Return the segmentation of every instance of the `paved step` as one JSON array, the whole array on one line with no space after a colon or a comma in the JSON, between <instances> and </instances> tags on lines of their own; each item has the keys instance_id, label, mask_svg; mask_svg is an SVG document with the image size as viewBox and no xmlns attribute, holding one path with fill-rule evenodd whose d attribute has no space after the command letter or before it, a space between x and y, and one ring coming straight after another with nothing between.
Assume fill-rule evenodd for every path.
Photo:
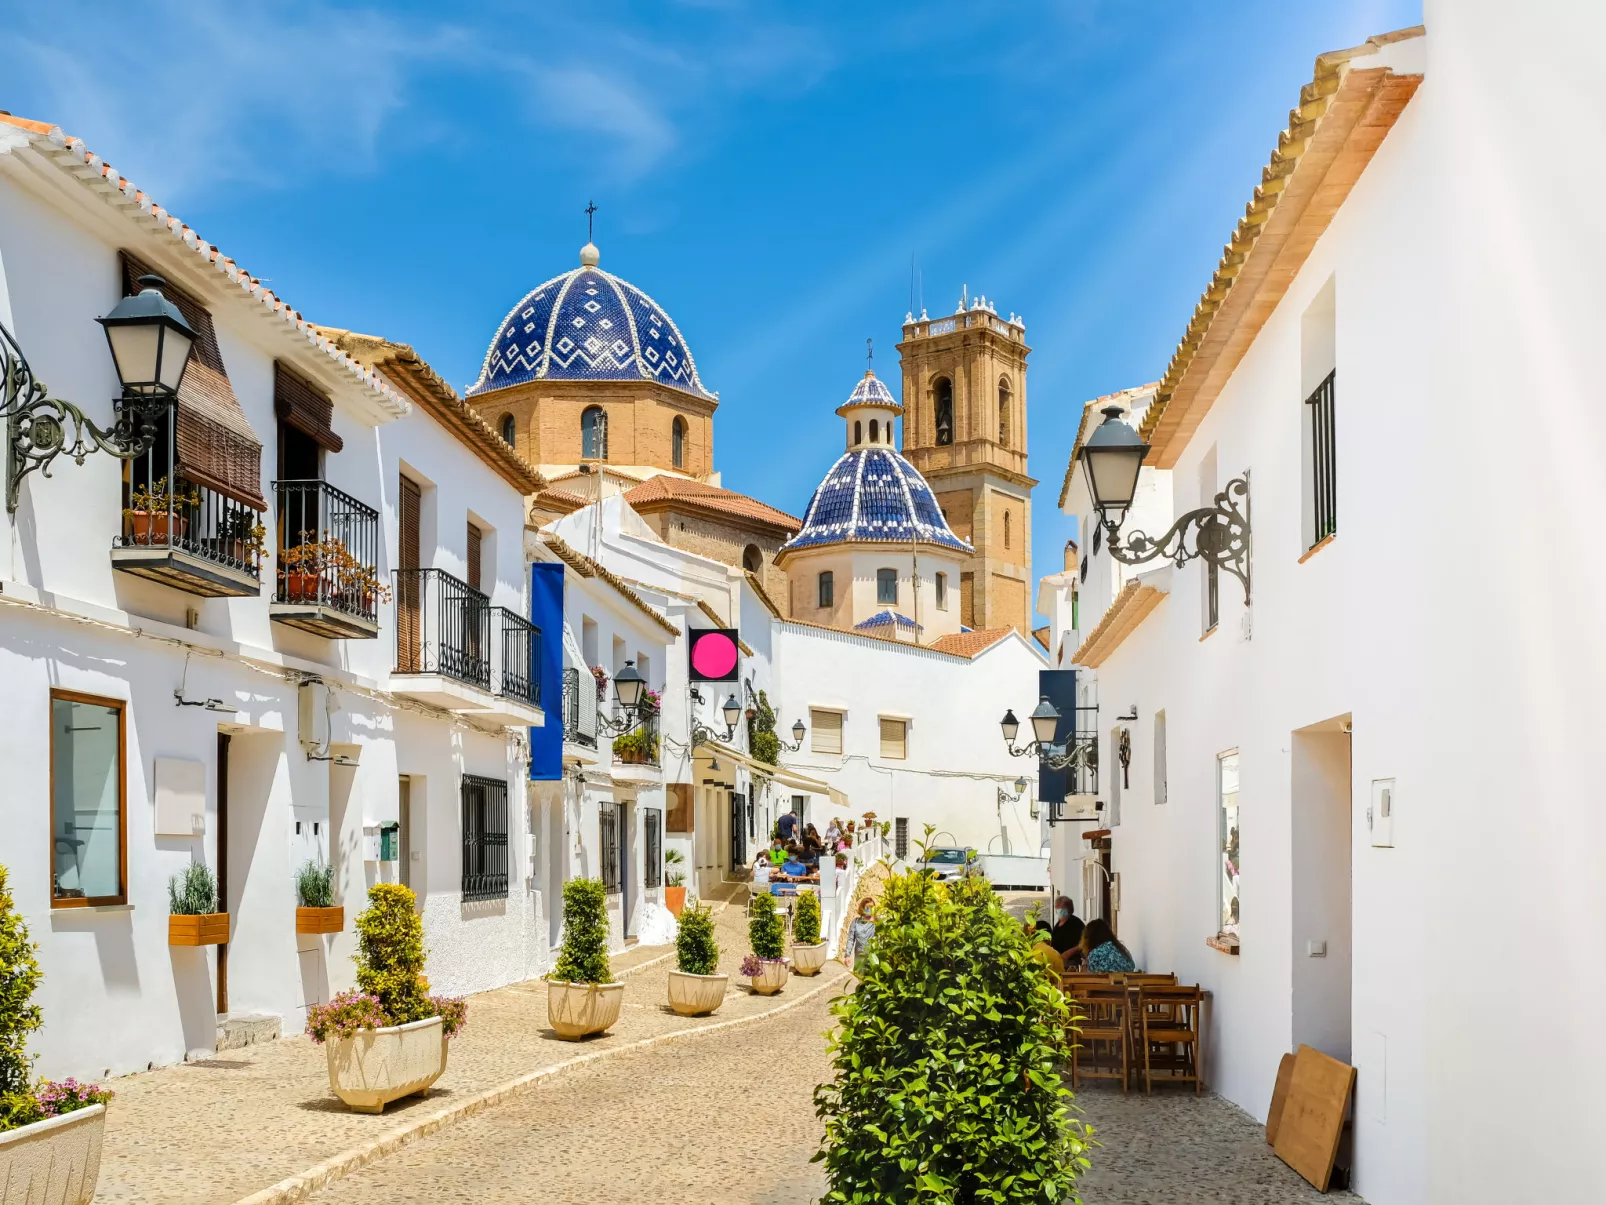
<instances>
[{"instance_id":1,"label":"paved step","mask_svg":"<svg viewBox=\"0 0 1606 1205\"><path fill-rule=\"evenodd\" d=\"M216 1035L216 1052L240 1050L255 1045L279 1040L282 1035L282 1018L278 1015L255 1013L241 1014L226 1014L218 1017Z\"/></svg>"}]
</instances>

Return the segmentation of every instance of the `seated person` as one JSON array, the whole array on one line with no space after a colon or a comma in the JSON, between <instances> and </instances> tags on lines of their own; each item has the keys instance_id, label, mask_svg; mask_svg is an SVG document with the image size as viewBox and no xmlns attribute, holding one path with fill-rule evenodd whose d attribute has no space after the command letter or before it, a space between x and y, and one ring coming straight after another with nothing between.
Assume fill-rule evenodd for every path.
<instances>
[{"instance_id":1,"label":"seated person","mask_svg":"<svg viewBox=\"0 0 1606 1205\"><path fill-rule=\"evenodd\" d=\"M772 866L780 866L786 859L786 847L780 838L776 838L767 852Z\"/></svg>"},{"instance_id":2,"label":"seated person","mask_svg":"<svg viewBox=\"0 0 1606 1205\"><path fill-rule=\"evenodd\" d=\"M1054 949L1063 956L1078 948L1084 928L1084 923L1075 916L1072 902L1068 897L1060 896L1056 902L1054 921L1051 931L1051 939Z\"/></svg>"},{"instance_id":3,"label":"seated person","mask_svg":"<svg viewBox=\"0 0 1606 1205\"><path fill-rule=\"evenodd\" d=\"M1079 947L1083 954L1086 971L1097 973L1131 973L1137 970L1135 962L1127 948L1116 938L1108 923L1102 918L1096 918L1087 922L1083 930Z\"/></svg>"},{"instance_id":4,"label":"seated person","mask_svg":"<svg viewBox=\"0 0 1606 1205\"><path fill-rule=\"evenodd\" d=\"M771 881L772 865L769 859L767 851L761 851L754 864L752 881L755 886L765 886Z\"/></svg>"},{"instance_id":5,"label":"seated person","mask_svg":"<svg viewBox=\"0 0 1606 1205\"><path fill-rule=\"evenodd\" d=\"M801 861L796 853L789 853L787 859L782 865L781 870L783 874L790 878L801 878L809 875L809 867Z\"/></svg>"}]
</instances>

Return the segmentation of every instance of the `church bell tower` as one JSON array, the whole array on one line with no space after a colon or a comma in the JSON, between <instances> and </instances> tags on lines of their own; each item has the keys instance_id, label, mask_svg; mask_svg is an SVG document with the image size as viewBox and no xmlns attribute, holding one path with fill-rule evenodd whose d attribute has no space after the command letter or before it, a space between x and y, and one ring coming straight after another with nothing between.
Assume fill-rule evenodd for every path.
<instances>
[{"instance_id":1,"label":"church bell tower","mask_svg":"<svg viewBox=\"0 0 1606 1205\"><path fill-rule=\"evenodd\" d=\"M975 548L961 569L961 623L975 629L1011 626L1031 638L1030 492L1036 481L1027 475L1026 377L1029 348L1025 343L1024 322L1013 314L1006 320L982 297L962 296L957 311L947 318L906 317L899 349L903 376L903 455L926 477L953 532Z\"/></svg>"}]
</instances>

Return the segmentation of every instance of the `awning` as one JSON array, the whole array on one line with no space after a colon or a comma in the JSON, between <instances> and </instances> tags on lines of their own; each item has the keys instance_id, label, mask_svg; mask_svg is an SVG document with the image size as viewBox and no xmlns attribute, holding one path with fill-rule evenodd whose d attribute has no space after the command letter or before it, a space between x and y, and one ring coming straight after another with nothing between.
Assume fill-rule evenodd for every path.
<instances>
[{"instance_id":1,"label":"awning","mask_svg":"<svg viewBox=\"0 0 1606 1205\"><path fill-rule=\"evenodd\" d=\"M761 762L721 742L711 741L699 747L698 757L705 756L702 750L708 749L706 756L723 756L777 782L805 792L829 796L835 801L846 807L847 800L845 795L824 783L810 778L795 771Z\"/></svg>"}]
</instances>

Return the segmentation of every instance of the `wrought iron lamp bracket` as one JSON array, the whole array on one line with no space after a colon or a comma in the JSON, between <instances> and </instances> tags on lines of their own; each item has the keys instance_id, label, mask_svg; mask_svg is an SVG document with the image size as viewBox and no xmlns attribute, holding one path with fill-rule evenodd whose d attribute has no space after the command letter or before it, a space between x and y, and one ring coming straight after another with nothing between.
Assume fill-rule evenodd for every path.
<instances>
[{"instance_id":1,"label":"wrought iron lamp bracket","mask_svg":"<svg viewBox=\"0 0 1606 1205\"><path fill-rule=\"evenodd\" d=\"M1121 540L1120 523L1101 518L1111 558L1124 564L1137 565L1161 558L1168 559L1179 568L1196 558L1234 575L1242 584L1246 606L1251 602L1251 578L1250 559L1251 537L1249 475L1247 469L1241 477L1234 478L1216 495L1211 506L1198 508L1179 517L1169 530L1157 539L1136 531Z\"/></svg>"},{"instance_id":2,"label":"wrought iron lamp bracket","mask_svg":"<svg viewBox=\"0 0 1606 1205\"><path fill-rule=\"evenodd\" d=\"M1022 747L1018 748L1011 744L1005 747L1011 757L1037 757L1047 769L1056 771L1096 766L1096 746L1090 741L1073 741L1070 748L1062 745L1046 745L1033 741Z\"/></svg>"},{"instance_id":3,"label":"wrought iron lamp bracket","mask_svg":"<svg viewBox=\"0 0 1606 1205\"><path fill-rule=\"evenodd\" d=\"M691 749L714 742L721 742L729 745L734 739L736 729L734 725L727 725L723 739L718 735L718 730L705 724L697 718L694 710L689 705L688 711L691 716ZM705 701L701 693L694 685L688 688L688 703L700 705Z\"/></svg>"}]
</instances>

